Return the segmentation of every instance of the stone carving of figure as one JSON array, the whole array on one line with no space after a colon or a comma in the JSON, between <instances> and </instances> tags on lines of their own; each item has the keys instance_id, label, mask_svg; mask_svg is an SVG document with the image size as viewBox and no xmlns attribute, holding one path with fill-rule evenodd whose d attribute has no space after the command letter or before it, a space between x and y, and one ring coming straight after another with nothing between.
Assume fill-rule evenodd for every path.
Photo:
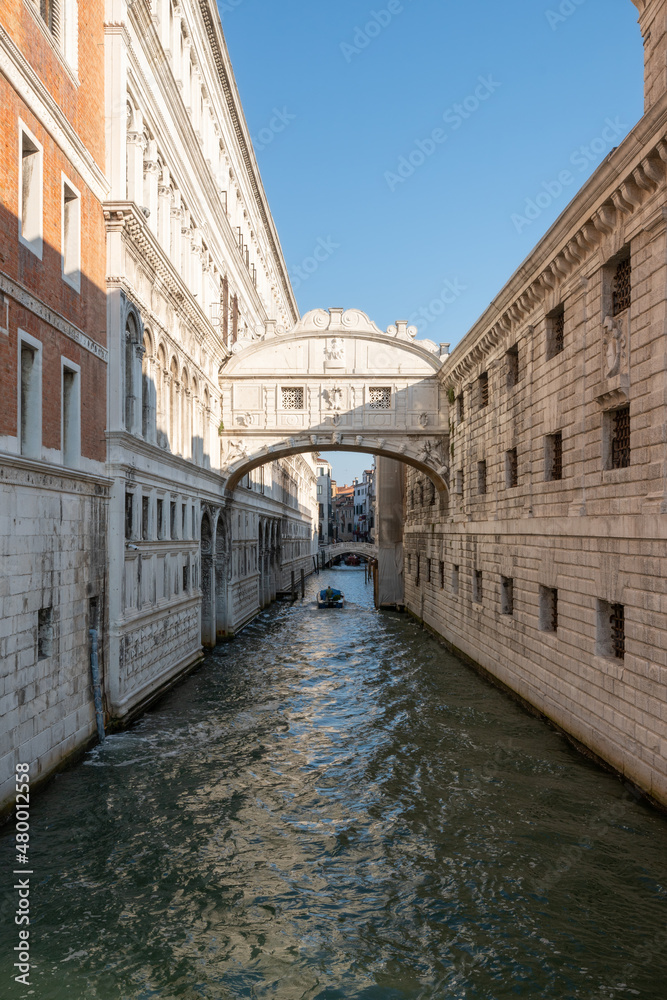
<instances>
[{"instance_id":1,"label":"stone carving of figure","mask_svg":"<svg viewBox=\"0 0 667 1000\"><path fill-rule=\"evenodd\" d=\"M605 376L610 379L619 373L625 353L627 341L622 321L609 316L605 318L604 357Z\"/></svg>"},{"instance_id":2,"label":"stone carving of figure","mask_svg":"<svg viewBox=\"0 0 667 1000\"><path fill-rule=\"evenodd\" d=\"M342 403L342 395L343 397L342 389L338 387L333 387L335 388L323 390L323 397L325 400L329 410L337 411L341 409Z\"/></svg>"},{"instance_id":3,"label":"stone carving of figure","mask_svg":"<svg viewBox=\"0 0 667 1000\"><path fill-rule=\"evenodd\" d=\"M330 342L326 355L329 362L343 362L345 358L345 341L341 338L333 338Z\"/></svg>"},{"instance_id":4,"label":"stone carving of figure","mask_svg":"<svg viewBox=\"0 0 667 1000\"><path fill-rule=\"evenodd\" d=\"M248 449L246 444L242 441L230 441L228 447L227 464L232 464L237 461L248 457Z\"/></svg>"}]
</instances>

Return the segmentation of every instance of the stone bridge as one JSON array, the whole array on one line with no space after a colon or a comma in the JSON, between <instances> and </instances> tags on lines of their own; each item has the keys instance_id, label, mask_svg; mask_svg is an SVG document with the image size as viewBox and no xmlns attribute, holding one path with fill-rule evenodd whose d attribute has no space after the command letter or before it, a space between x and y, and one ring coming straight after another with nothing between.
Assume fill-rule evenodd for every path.
<instances>
[{"instance_id":1,"label":"stone bridge","mask_svg":"<svg viewBox=\"0 0 667 1000\"><path fill-rule=\"evenodd\" d=\"M372 543L347 541L321 547L320 550L325 565L338 556L342 555L353 554L362 556L368 559L378 559L378 546Z\"/></svg>"},{"instance_id":2,"label":"stone bridge","mask_svg":"<svg viewBox=\"0 0 667 1000\"><path fill-rule=\"evenodd\" d=\"M449 467L448 400L437 376L443 362L436 343L415 340L417 330L400 321L383 333L365 314L357 310L312 310L290 332L272 323L235 344L232 355L219 373L222 394L221 459L227 492L231 494L246 475L261 464L294 454L321 450L371 453L406 463L428 475L440 493L448 491Z\"/></svg>"}]
</instances>

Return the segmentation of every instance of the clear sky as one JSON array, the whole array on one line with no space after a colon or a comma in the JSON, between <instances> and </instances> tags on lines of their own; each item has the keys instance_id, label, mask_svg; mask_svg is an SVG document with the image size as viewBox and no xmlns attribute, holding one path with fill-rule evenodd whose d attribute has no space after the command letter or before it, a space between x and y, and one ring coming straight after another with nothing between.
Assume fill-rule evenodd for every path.
<instances>
[{"instance_id":1,"label":"clear sky","mask_svg":"<svg viewBox=\"0 0 667 1000\"><path fill-rule=\"evenodd\" d=\"M301 311L336 306L360 308L384 328L397 319L409 319L419 327L419 337L456 344L605 156L637 122L643 110L643 48L634 4L626 0L390 0L219 0L224 29L261 172ZM335 457L335 472L341 482L361 474L369 458L343 454ZM565 185L557 180L565 170L569 178Z\"/></svg>"}]
</instances>

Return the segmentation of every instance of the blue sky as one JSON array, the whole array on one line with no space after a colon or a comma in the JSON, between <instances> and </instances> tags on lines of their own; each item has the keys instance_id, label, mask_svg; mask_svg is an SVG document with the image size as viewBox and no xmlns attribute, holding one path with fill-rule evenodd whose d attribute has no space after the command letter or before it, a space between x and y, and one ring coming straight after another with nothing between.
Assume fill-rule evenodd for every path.
<instances>
[{"instance_id":1,"label":"blue sky","mask_svg":"<svg viewBox=\"0 0 667 1000\"><path fill-rule=\"evenodd\" d=\"M643 49L635 5L628 0L469 0L462 4L444 0L291 0L219 0L223 25L262 175L301 311L337 306L361 308L383 328L398 319L409 319L419 327L419 337L456 344L607 154L637 122L643 111ZM339 479L349 479L369 465L365 456L338 455L335 464ZM542 207L534 220L526 219L526 203L539 195ZM565 170L571 179L559 190L558 176ZM315 248L324 260L313 269Z\"/></svg>"}]
</instances>

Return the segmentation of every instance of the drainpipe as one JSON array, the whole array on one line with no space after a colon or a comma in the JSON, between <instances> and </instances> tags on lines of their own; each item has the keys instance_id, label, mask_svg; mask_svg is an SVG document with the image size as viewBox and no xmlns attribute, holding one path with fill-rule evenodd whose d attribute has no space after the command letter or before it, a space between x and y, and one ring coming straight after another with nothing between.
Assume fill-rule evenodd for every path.
<instances>
[{"instance_id":1,"label":"drainpipe","mask_svg":"<svg viewBox=\"0 0 667 1000\"><path fill-rule=\"evenodd\" d=\"M98 655L98 634L97 629L90 629L89 633L91 640L91 657L90 657L93 686L94 700L97 729L100 742L104 742L105 738L105 733L101 686L99 670Z\"/></svg>"}]
</instances>

